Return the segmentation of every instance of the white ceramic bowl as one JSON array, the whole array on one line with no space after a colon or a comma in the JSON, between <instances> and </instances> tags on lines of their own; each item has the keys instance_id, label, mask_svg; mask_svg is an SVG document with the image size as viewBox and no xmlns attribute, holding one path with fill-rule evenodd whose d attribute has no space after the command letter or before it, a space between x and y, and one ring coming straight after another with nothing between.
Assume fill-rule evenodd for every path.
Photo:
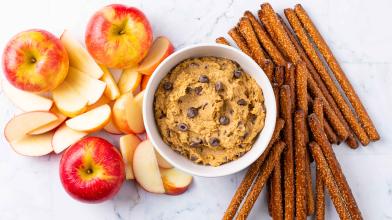
<instances>
[{"instance_id":1,"label":"white ceramic bowl","mask_svg":"<svg viewBox=\"0 0 392 220\"><path fill-rule=\"evenodd\" d=\"M207 177L214 177L223 176L235 173L242 170L251 164L263 153L271 138L275 127L276 117L276 102L272 87L267 77L261 68L248 56L239 50L225 45L211 43L213 44L198 44L181 49L172 54L159 65L152 75L147 86L144 97L143 108L144 121L147 134L157 151L169 162L177 168L192 175ZM160 82L170 70L182 61L188 58L198 57L211 56L227 58L237 62L241 66L243 70L251 75L262 89L265 101L264 101L266 112L265 125L250 151L249 151L236 160L227 163L217 167L208 166L196 164L187 158L172 150L168 145L164 143L162 139L155 121L153 108L154 96Z\"/></svg>"}]
</instances>

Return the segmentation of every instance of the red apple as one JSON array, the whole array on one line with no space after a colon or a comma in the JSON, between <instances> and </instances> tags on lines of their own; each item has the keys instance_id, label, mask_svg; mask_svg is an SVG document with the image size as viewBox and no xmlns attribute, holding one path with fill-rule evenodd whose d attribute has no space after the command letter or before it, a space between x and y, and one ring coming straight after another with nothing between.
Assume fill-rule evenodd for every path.
<instances>
[{"instance_id":1,"label":"red apple","mask_svg":"<svg viewBox=\"0 0 392 220\"><path fill-rule=\"evenodd\" d=\"M61 159L60 164L60 176L62 184L68 194L75 199L83 202L92 203L102 202L111 198L118 192L125 178L124 163L120 153L114 146L104 139L97 137L88 137L79 141L66 150Z\"/></svg>"},{"instance_id":2,"label":"red apple","mask_svg":"<svg viewBox=\"0 0 392 220\"><path fill-rule=\"evenodd\" d=\"M11 39L6 46L3 53L3 70L8 81L14 86L22 90L33 92L44 92L52 90L62 83L68 73L69 61L67 53L65 49L58 38L52 34L44 30L36 29L32 29L18 34Z\"/></svg>"},{"instance_id":3,"label":"red apple","mask_svg":"<svg viewBox=\"0 0 392 220\"><path fill-rule=\"evenodd\" d=\"M125 69L137 65L147 54L152 44L153 35L151 27L145 15L139 10L137 8L124 6L119 4L113 4L107 6L96 12L90 20L87 27L85 35L85 40L87 48L90 53L99 63L111 68L116 68Z\"/></svg>"}]
</instances>

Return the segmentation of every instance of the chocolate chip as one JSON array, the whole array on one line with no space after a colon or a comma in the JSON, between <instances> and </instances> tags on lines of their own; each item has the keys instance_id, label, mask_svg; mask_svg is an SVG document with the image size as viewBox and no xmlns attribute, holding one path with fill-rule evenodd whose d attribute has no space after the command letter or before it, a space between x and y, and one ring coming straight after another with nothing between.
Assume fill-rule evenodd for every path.
<instances>
[{"instance_id":1,"label":"chocolate chip","mask_svg":"<svg viewBox=\"0 0 392 220\"><path fill-rule=\"evenodd\" d=\"M239 70L235 70L233 74L234 78L240 78L242 74L243 73Z\"/></svg>"},{"instance_id":2,"label":"chocolate chip","mask_svg":"<svg viewBox=\"0 0 392 220\"><path fill-rule=\"evenodd\" d=\"M202 140L199 138L195 138L191 141L190 146L193 147L197 147L201 145L202 144Z\"/></svg>"},{"instance_id":3,"label":"chocolate chip","mask_svg":"<svg viewBox=\"0 0 392 220\"><path fill-rule=\"evenodd\" d=\"M211 138L209 142L211 146L219 146L220 142L220 140L219 139L214 137L215 138Z\"/></svg>"},{"instance_id":4,"label":"chocolate chip","mask_svg":"<svg viewBox=\"0 0 392 220\"><path fill-rule=\"evenodd\" d=\"M254 123L256 120L257 116L254 114L250 114L249 117L250 121L254 124Z\"/></svg>"},{"instance_id":5,"label":"chocolate chip","mask_svg":"<svg viewBox=\"0 0 392 220\"><path fill-rule=\"evenodd\" d=\"M228 117L224 116L222 116L219 118L219 122L221 125L225 125L229 124L230 121Z\"/></svg>"},{"instance_id":6,"label":"chocolate chip","mask_svg":"<svg viewBox=\"0 0 392 220\"><path fill-rule=\"evenodd\" d=\"M192 161L196 162L198 159L199 158L194 155L191 155L190 158Z\"/></svg>"},{"instance_id":7,"label":"chocolate chip","mask_svg":"<svg viewBox=\"0 0 392 220\"><path fill-rule=\"evenodd\" d=\"M203 89L200 85L198 88L197 86L194 90L196 94L197 95L201 95Z\"/></svg>"},{"instance_id":8,"label":"chocolate chip","mask_svg":"<svg viewBox=\"0 0 392 220\"><path fill-rule=\"evenodd\" d=\"M173 86L171 82L165 82L163 85L164 89L167 91L168 91L172 90Z\"/></svg>"},{"instance_id":9,"label":"chocolate chip","mask_svg":"<svg viewBox=\"0 0 392 220\"><path fill-rule=\"evenodd\" d=\"M201 75L199 78L199 82L204 83L208 83L209 82L209 78L205 75Z\"/></svg>"},{"instance_id":10,"label":"chocolate chip","mask_svg":"<svg viewBox=\"0 0 392 220\"><path fill-rule=\"evenodd\" d=\"M247 104L246 100L242 99L239 99L237 102L237 104L242 106L247 105Z\"/></svg>"},{"instance_id":11,"label":"chocolate chip","mask_svg":"<svg viewBox=\"0 0 392 220\"><path fill-rule=\"evenodd\" d=\"M216 82L215 86L215 90L218 92L225 90L224 89L223 83L221 81L217 81L219 82Z\"/></svg>"},{"instance_id":12,"label":"chocolate chip","mask_svg":"<svg viewBox=\"0 0 392 220\"><path fill-rule=\"evenodd\" d=\"M187 111L187 117L192 118L196 117L198 114L198 109L193 107L190 107Z\"/></svg>"},{"instance_id":13,"label":"chocolate chip","mask_svg":"<svg viewBox=\"0 0 392 220\"><path fill-rule=\"evenodd\" d=\"M178 123L178 129L181 131L187 131L188 130L188 126L184 123L180 123L179 125Z\"/></svg>"},{"instance_id":14,"label":"chocolate chip","mask_svg":"<svg viewBox=\"0 0 392 220\"><path fill-rule=\"evenodd\" d=\"M190 87L186 87L186 91L185 89L186 94L190 94L192 92L192 88Z\"/></svg>"}]
</instances>

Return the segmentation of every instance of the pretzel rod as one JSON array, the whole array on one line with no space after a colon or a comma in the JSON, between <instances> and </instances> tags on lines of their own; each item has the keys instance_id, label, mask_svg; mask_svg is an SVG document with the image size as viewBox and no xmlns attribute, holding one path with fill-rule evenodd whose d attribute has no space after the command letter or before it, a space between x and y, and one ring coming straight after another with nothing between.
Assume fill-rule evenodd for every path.
<instances>
[{"instance_id":1,"label":"pretzel rod","mask_svg":"<svg viewBox=\"0 0 392 220\"><path fill-rule=\"evenodd\" d=\"M273 173L275 171L272 171L272 173L270 177L268 178L267 183L267 191L266 195L267 199L267 207L269 216L272 217L272 192L271 190L272 186L271 181L272 183Z\"/></svg>"},{"instance_id":2,"label":"pretzel rod","mask_svg":"<svg viewBox=\"0 0 392 220\"><path fill-rule=\"evenodd\" d=\"M249 56L252 57L252 55L247 44L245 40L238 31L236 27L235 27L231 29L230 29L228 33L228 34L234 41L242 52L243 52Z\"/></svg>"},{"instance_id":3,"label":"pretzel rod","mask_svg":"<svg viewBox=\"0 0 392 220\"><path fill-rule=\"evenodd\" d=\"M306 193L307 195L306 187L307 183L306 178L306 153L305 130L305 113L302 109L296 111L294 115L294 130L295 136L294 134L295 140L294 144L295 158L295 194L295 215L296 219L301 220L305 220L307 216L307 206L306 202L307 200Z\"/></svg>"},{"instance_id":4,"label":"pretzel rod","mask_svg":"<svg viewBox=\"0 0 392 220\"><path fill-rule=\"evenodd\" d=\"M295 81L295 89L296 105L297 109L300 109L304 111L305 115L309 115L308 114L307 87L307 78L308 72L306 68L305 62L299 61L296 68ZM309 141L309 135L308 128L306 125L304 130L305 134L305 142L308 143Z\"/></svg>"},{"instance_id":5,"label":"pretzel rod","mask_svg":"<svg viewBox=\"0 0 392 220\"><path fill-rule=\"evenodd\" d=\"M280 22L275 12L269 3L265 3L261 5L261 11L259 14L260 18L268 30L269 28L270 30L273 38L276 38L278 45L276 45L282 48L281 50L287 57L291 63L296 64L301 60L301 59L295 48L284 29L283 25Z\"/></svg>"},{"instance_id":6,"label":"pretzel rod","mask_svg":"<svg viewBox=\"0 0 392 220\"><path fill-rule=\"evenodd\" d=\"M277 66L275 67L274 76L275 82L277 83L279 87L283 85L285 80L283 79L285 79L285 75L284 66Z\"/></svg>"},{"instance_id":7,"label":"pretzel rod","mask_svg":"<svg viewBox=\"0 0 392 220\"><path fill-rule=\"evenodd\" d=\"M249 19L246 17L242 17L239 22L238 27L238 29L241 34L246 41L249 49L254 60L261 66L265 63L262 62L266 59L266 57L258 41L255 33Z\"/></svg>"},{"instance_id":8,"label":"pretzel rod","mask_svg":"<svg viewBox=\"0 0 392 220\"><path fill-rule=\"evenodd\" d=\"M273 147L267 158L260 168L260 172L245 200L236 218L237 219L246 219L250 212L259 195L267 180L273 170L275 165L279 162L280 156L283 151L285 148L285 143L281 141L278 141Z\"/></svg>"},{"instance_id":9,"label":"pretzel rod","mask_svg":"<svg viewBox=\"0 0 392 220\"><path fill-rule=\"evenodd\" d=\"M352 133L349 128L349 127L340 110L320 77L312 63L307 56L304 50L293 34L288 27L281 17L278 14L278 16L286 31L293 44L297 50L301 58L306 64L308 70L311 75L324 96L326 100L335 113L339 118L345 127L349 134L346 141L348 145L352 148L354 148L358 147L358 145Z\"/></svg>"},{"instance_id":10,"label":"pretzel rod","mask_svg":"<svg viewBox=\"0 0 392 220\"><path fill-rule=\"evenodd\" d=\"M272 41L264 29L254 16L250 11L246 11L244 14L250 21L252 25L257 37L259 41L262 45L265 50L269 55L274 63L279 66L283 66L286 65L286 61L283 56Z\"/></svg>"},{"instance_id":11,"label":"pretzel rod","mask_svg":"<svg viewBox=\"0 0 392 220\"><path fill-rule=\"evenodd\" d=\"M216 43L222 44L230 46L230 44L227 40L227 39L223 37L219 37L216 39Z\"/></svg>"},{"instance_id":12,"label":"pretzel rod","mask_svg":"<svg viewBox=\"0 0 392 220\"><path fill-rule=\"evenodd\" d=\"M326 134L330 143L333 144L339 144L339 142L338 138L328 122L324 117L323 127ZM346 142L350 141L349 140L347 137ZM354 138L355 143L357 143L355 139ZM352 146L349 147L353 148Z\"/></svg>"},{"instance_id":13,"label":"pretzel rod","mask_svg":"<svg viewBox=\"0 0 392 220\"><path fill-rule=\"evenodd\" d=\"M292 109L294 112L296 103L295 90L295 65L291 64L292 63L287 63L287 64L285 67L285 84L289 85L291 90Z\"/></svg>"},{"instance_id":14,"label":"pretzel rod","mask_svg":"<svg viewBox=\"0 0 392 220\"><path fill-rule=\"evenodd\" d=\"M292 119L293 121L291 106L291 101L290 88L287 84L280 87L280 105L282 118L285 120L285 125L283 135L284 140L287 146L287 149L284 155L283 161L284 169L283 167L284 184L284 219L294 219L295 199L295 191L294 172L293 139L293 128Z\"/></svg>"},{"instance_id":15,"label":"pretzel rod","mask_svg":"<svg viewBox=\"0 0 392 220\"><path fill-rule=\"evenodd\" d=\"M317 116L323 129L327 136L330 143L337 143L338 140L337 139L336 135L328 123L324 118L323 106L323 102L322 98L318 97L317 96L314 100L313 105L313 111Z\"/></svg>"},{"instance_id":16,"label":"pretzel rod","mask_svg":"<svg viewBox=\"0 0 392 220\"><path fill-rule=\"evenodd\" d=\"M273 78L274 72L275 67L272 61L268 59L266 59L265 61L264 59L264 64L262 70L263 68L264 73L266 74L268 78L271 83L273 82Z\"/></svg>"},{"instance_id":17,"label":"pretzel rod","mask_svg":"<svg viewBox=\"0 0 392 220\"><path fill-rule=\"evenodd\" d=\"M294 9L295 13L313 41L324 58L329 66L336 79L345 93L347 97L358 116L359 120L363 126L367 134L371 140L375 141L381 139L375 127L366 110L348 79L329 47L324 39L316 27L307 13L301 5L297 4Z\"/></svg>"},{"instance_id":18,"label":"pretzel rod","mask_svg":"<svg viewBox=\"0 0 392 220\"><path fill-rule=\"evenodd\" d=\"M313 46L295 13L292 9L285 9L284 11L287 19L300 41L304 48L306 53L320 75L327 87L343 114L348 123L362 144L365 146L369 143L369 138L366 133L357 120L356 117L351 110L349 106L344 99L344 98L335 84L333 80L326 69Z\"/></svg>"},{"instance_id":19,"label":"pretzel rod","mask_svg":"<svg viewBox=\"0 0 392 220\"><path fill-rule=\"evenodd\" d=\"M270 25L266 25L267 22L265 18L262 14L261 10L258 11L258 16L260 21L262 25L265 29L267 33L270 37L271 40L284 57L284 58L288 58L287 57L284 50L283 52L280 48L279 43L280 42L278 42L274 32L273 32L271 27ZM287 62L287 59L286 60Z\"/></svg>"},{"instance_id":20,"label":"pretzel rod","mask_svg":"<svg viewBox=\"0 0 392 220\"><path fill-rule=\"evenodd\" d=\"M331 171L320 147L316 142L312 142L308 145L310 145L311 152L316 162L316 166L328 191L332 201L339 216L341 220L350 220L350 214L346 207L346 206L340 192L337 184Z\"/></svg>"},{"instance_id":21,"label":"pretzel rod","mask_svg":"<svg viewBox=\"0 0 392 220\"><path fill-rule=\"evenodd\" d=\"M313 186L312 181L311 169L310 164L311 166L311 161L313 161L313 159L306 146L305 155L305 160L306 168L305 172L306 182L306 199L307 211L307 215L310 216L314 214L315 205L313 189L312 186Z\"/></svg>"},{"instance_id":22,"label":"pretzel rod","mask_svg":"<svg viewBox=\"0 0 392 220\"><path fill-rule=\"evenodd\" d=\"M251 185L256 177L261 165L265 160L274 143L279 139L280 132L283 128L285 123L284 120L279 118L276 122L275 128L272 136L270 142L264 152L249 168L238 188L233 197L222 219L233 219L240 205Z\"/></svg>"},{"instance_id":23,"label":"pretzel rod","mask_svg":"<svg viewBox=\"0 0 392 220\"><path fill-rule=\"evenodd\" d=\"M280 89L277 83L274 83L272 84L275 97L276 103L277 112L277 116L279 117L280 109L280 97L279 93Z\"/></svg>"},{"instance_id":24,"label":"pretzel rod","mask_svg":"<svg viewBox=\"0 0 392 220\"><path fill-rule=\"evenodd\" d=\"M282 198L283 200L282 189L282 181L281 166L281 162L279 161L275 166L272 176L271 181L271 209L272 219L277 220L283 220L283 203Z\"/></svg>"},{"instance_id":25,"label":"pretzel rod","mask_svg":"<svg viewBox=\"0 0 392 220\"><path fill-rule=\"evenodd\" d=\"M324 220L325 218L325 193L324 184L319 170L317 168L316 170L316 204L315 219L318 220Z\"/></svg>"},{"instance_id":26,"label":"pretzel rod","mask_svg":"<svg viewBox=\"0 0 392 220\"><path fill-rule=\"evenodd\" d=\"M308 122L312 132L315 140L320 146L322 150L331 171L334 177L340 191L343 199L350 213L352 219L362 219L361 213L358 207L354 197L344 175L336 157L330 144L316 115L314 113L308 116Z\"/></svg>"}]
</instances>

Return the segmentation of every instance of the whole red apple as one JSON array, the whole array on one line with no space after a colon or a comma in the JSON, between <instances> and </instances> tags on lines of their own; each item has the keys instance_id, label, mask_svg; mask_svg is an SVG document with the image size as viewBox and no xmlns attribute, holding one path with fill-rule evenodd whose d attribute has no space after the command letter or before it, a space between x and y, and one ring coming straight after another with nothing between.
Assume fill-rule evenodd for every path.
<instances>
[{"instance_id":1,"label":"whole red apple","mask_svg":"<svg viewBox=\"0 0 392 220\"><path fill-rule=\"evenodd\" d=\"M32 29L18 34L11 39L6 46L3 53L3 69L6 77L12 85L20 89L32 92L44 92L49 91L57 87L64 80L67 75L69 66L69 61L67 53L65 49L58 38L52 34L44 30L36 29Z\"/></svg>"},{"instance_id":2,"label":"whole red apple","mask_svg":"<svg viewBox=\"0 0 392 220\"><path fill-rule=\"evenodd\" d=\"M152 44L153 35L151 27L145 15L139 10L137 8L124 6L119 4L113 4L105 7L95 13L90 20L86 29L85 40L87 48L91 55L100 63L111 68L118 68L122 69L131 67L136 65L146 56L148 51Z\"/></svg>"},{"instance_id":3,"label":"whole red apple","mask_svg":"<svg viewBox=\"0 0 392 220\"><path fill-rule=\"evenodd\" d=\"M60 176L62 184L69 195L77 200L89 203L96 203L104 201L113 197L119 190L125 178L125 174L124 163L120 153L114 146L104 139L97 137L88 137L79 141L70 147L62 156L60 164Z\"/></svg>"}]
</instances>

